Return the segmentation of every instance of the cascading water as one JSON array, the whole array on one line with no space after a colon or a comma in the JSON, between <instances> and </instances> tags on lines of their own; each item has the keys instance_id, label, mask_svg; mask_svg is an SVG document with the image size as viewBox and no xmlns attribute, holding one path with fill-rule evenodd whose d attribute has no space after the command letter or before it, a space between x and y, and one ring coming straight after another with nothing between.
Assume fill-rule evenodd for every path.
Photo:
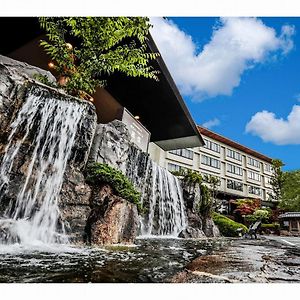
<instances>
[{"instance_id":1,"label":"cascading water","mask_svg":"<svg viewBox=\"0 0 300 300\"><path fill-rule=\"evenodd\" d=\"M149 158L150 157L135 147L132 147L129 155L127 170L127 175L132 182L141 192L141 201L148 212L141 218L141 235L177 236L187 225L182 190L178 179L165 169L159 166Z\"/></svg>"},{"instance_id":2,"label":"cascading water","mask_svg":"<svg viewBox=\"0 0 300 300\"><path fill-rule=\"evenodd\" d=\"M9 204L0 219L0 244L9 244L17 242L21 244L31 245L40 244L68 243L63 224L59 220L59 209L58 204L59 194L62 186L64 173L74 142L77 130L80 125L81 117L85 107L75 101L62 101L45 94L45 90L38 87L31 87L25 102L11 125L11 130L1 163L0 170L0 204L8 190L13 176L14 166L19 157L24 157L24 145L26 145L26 166L22 166L25 175L18 191L16 199L11 199Z\"/></svg>"}]
</instances>

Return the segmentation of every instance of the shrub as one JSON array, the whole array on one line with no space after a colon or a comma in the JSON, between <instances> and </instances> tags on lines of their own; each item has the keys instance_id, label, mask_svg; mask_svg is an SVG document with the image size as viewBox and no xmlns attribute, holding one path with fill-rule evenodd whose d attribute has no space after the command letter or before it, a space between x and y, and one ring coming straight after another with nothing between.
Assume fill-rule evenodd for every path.
<instances>
[{"instance_id":1,"label":"shrub","mask_svg":"<svg viewBox=\"0 0 300 300\"><path fill-rule=\"evenodd\" d=\"M86 172L86 181L91 184L95 184L104 183L110 184L111 186L117 194L119 196L132 203L136 204L140 213L142 210L142 206L140 200L141 194L137 191L136 191L132 184L125 175L121 172L106 164L95 163L88 166Z\"/></svg>"},{"instance_id":2,"label":"shrub","mask_svg":"<svg viewBox=\"0 0 300 300\"><path fill-rule=\"evenodd\" d=\"M254 222L258 220L268 221L270 214L270 212L266 209L257 209L254 213L250 215L246 215L245 219L249 222Z\"/></svg>"},{"instance_id":3,"label":"shrub","mask_svg":"<svg viewBox=\"0 0 300 300\"><path fill-rule=\"evenodd\" d=\"M225 216L218 213L213 213L212 216L215 223L219 228L220 231L223 236L232 237L238 236L240 231L243 235L244 234L248 231L248 228L244 225L240 223L238 223L232 220ZM241 231L238 230L241 229Z\"/></svg>"},{"instance_id":4,"label":"shrub","mask_svg":"<svg viewBox=\"0 0 300 300\"><path fill-rule=\"evenodd\" d=\"M237 214L241 216L244 215L248 215L253 214L256 210L260 208L261 205L260 204L261 201L258 199L238 199L232 202L233 203L237 205L237 209L234 210L234 214Z\"/></svg>"},{"instance_id":5,"label":"shrub","mask_svg":"<svg viewBox=\"0 0 300 300\"><path fill-rule=\"evenodd\" d=\"M261 229L266 229L275 230L279 230L280 228L280 224L278 223L272 223L270 224L261 224Z\"/></svg>"}]
</instances>

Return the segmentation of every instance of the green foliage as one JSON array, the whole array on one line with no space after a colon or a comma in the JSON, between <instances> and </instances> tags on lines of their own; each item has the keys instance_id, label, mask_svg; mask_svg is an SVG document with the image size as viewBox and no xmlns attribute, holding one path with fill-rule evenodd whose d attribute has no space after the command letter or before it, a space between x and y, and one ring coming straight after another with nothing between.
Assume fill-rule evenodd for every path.
<instances>
[{"instance_id":1,"label":"green foliage","mask_svg":"<svg viewBox=\"0 0 300 300\"><path fill-rule=\"evenodd\" d=\"M239 233L246 234L244 233L248 232L248 228L244 225L240 223L238 223L232 220L225 216L215 212L212 215L214 223L217 225L220 231L223 236L232 237L240 236L239 235Z\"/></svg>"},{"instance_id":2,"label":"green foliage","mask_svg":"<svg viewBox=\"0 0 300 300\"><path fill-rule=\"evenodd\" d=\"M250 215L246 215L245 219L249 222L254 222L258 220L268 221L271 214L269 210L265 209L256 209L254 213Z\"/></svg>"},{"instance_id":3,"label":"green foliage","mask_svg":"<svg viewBox=\"0 0 300 300\"><path fill-rule=\"evenodd\" d=\"M51 58L53 62L53 68L60 78L65 80L58 80L58 84L70 94L76 96L83 98L87 98L88 94L93 94L98 86L103 87L106 83L105 78L116 72L119 72L132 77L144 77L158 80L157 72L148 63L158 57L158 53L147 52L147 36L150 28L149 19L145 17L41 17L39 19L41 28L46 31L47 40L42 40L40 44ZM71 41L75 43L75 48L70 43Z\"/></svg>"},{"instance_id":4,"label":"green foliage","mask_svg":"<svg viewBox=\"0 0 300 300\"><path fill-rule=\"evenodd\" d=\"M285 177L284 179L284 174L281 168L285 165L283 163L282 161L278 159L274 159L273 161L272 159L273 175L271 176L271 180L270 182L272 186L272 194L270 194L270 196L273 200L278 201L280 201L282 196L282 191L284 183Z\"/></svg>"},{"instance_id":5,"label":"green foliage","mask_svg":"<svg viewBox=\"0 0 300 300\"><path fill-rule=\"evenodd\" d=\"M282 190L282 199L279 205L279 207L287 211L300 211L300 170L294 170L296 171L292 171L284 172L284 182Z\"/></svg>"},{"instance_id":6,"label":"green foliage","mask_svg":"<svg viewBox=\"0 0 300 300\"><path fill-rule=\"evenodd\" d=\"M181 170L180 172L184 182L189 185L193 185L198 184L200 185L201 193L201 200L197 204L196 208L198 212L202 217L206 218L210 216L212 212L216 207L216 199L217 187L219 183L219 178L209 175L208 177L207 175L203 176L198 172L187 169L185 170Z\"/></svg>"},{"instance_id":7,"label":"green foliage","mask_svg":"<svg viewBox=\"0 0 300 300\"><path fill-rule=\"evenodd\" d=\"M232 202L233 203L237 205L237 207L234 211L234 214L237 214L241 216L246 215L252 215L256 210L260 208L260 202L262 202L258 199L238 199Z\"/></svg>"},{"instance_id":8,"label":"green foliage","mask_svg":"<svg viewBox=\"0 0 300 300\"><path fill-rule=\"evenodd\" d=\"M201 200L197 205L197 210L200 215L205 219L210 216L212 212L213 200L211 196L211 192L210 188L206 185L202 184L201 187Z\"/></svg>"},{"instance_id":9,"label":"green foliage","mask_svg":"<svg viewBox=\"0 0 300 300\"><path fill-rule=\"evenodd\" d=\"M254 216L258 219L264 220L268 220L268 219L270 216L270 212L266 209L259 209L254 212Z\"/></svg>"},{"instance_id":10,"label":"green foliage","mask_svg":"<svg viewBox=\"0 0 300 300\"><path fill-rule=\"evenodd\" d=\"M261 229L266 229L275 230L279 230L280 228L280 224L278 223L273 223L271 224L261 224Z\"/></svg>"},{"instance_id":11,"label":"green foliage","mask_svg":"<svg viewBox=\"0 0 300 300\"><path fill-rule=\"evenodd\" d=\"M88 183L93 184L105 183L110 184L117 194L121 197L132 203L136 204L140 213L142 210L142 206L140 200L141 195L133 186L126 176L119 171L106 164L95 163L88 166L86 172L87 173L86 180Z\"/></svg>"},{"instance_id":12,"label":"green foliage","mask_svg":"<svg viewBox=\"0 0 300 300\"><path fill-rule=\"evenodd\" d=\"M190 170L191 169L185 169L187 170L182 169L181 172L181 176L183 176L183 181L188 184L197 184L195 183L201 184L203 183L203 179L202 175L198 172Z\"/></svg>"},{"instance_id":13,"label":"green foliage","mask_svg":"<svg viewBox=\"0 0 300 300\"><path fill-rule=\"evenodd\" d=\"M50 81L49 80L47 76L45 75L39 74L35 74L33 75L34 79L35 79L40 82L44 84L54 88L58 88L59 87L57 83L55 81L54 83Z\"/></svg>"},{"instance_id":14,"label":"green foliage","mask_svg":"<svg viewBox=\"0 0 300 300\"><path fill-rule=\"evenodd\" d=\"M180 171L170 171L171 174L178 177L182 175L181 169Z\"/></svg>"},{"instance_id":15,"label":"green foliage","mask_svg":"<svg viewBox=\"0 0 300 300\"><path fill-rule=\"evenodd\" d=\"M188 185L192 186L198 184L200 185L201 195L201 200L196 205L196 209L199 215L205 219L210 216L212 212L216 209L216 200L217 188L220 183L219 179L215 176L209 175L202 176L199 172L188 169L180 169L180 171L176 171L172 172L173 175L181 177L183 182Z\"/></svg>"}]
</instances>

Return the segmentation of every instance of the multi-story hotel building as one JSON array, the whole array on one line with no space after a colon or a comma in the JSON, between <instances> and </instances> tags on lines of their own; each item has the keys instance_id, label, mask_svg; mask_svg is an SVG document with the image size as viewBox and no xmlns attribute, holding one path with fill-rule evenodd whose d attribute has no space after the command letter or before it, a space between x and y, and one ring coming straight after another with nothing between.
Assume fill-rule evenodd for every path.
<instances>
[{"instance_id":1,"label":"multi-story hotel building","mask_svg":"<svg viewBox=\"0 0 300 300\"><path fill-rule=\"evenodd\" d=\"M204 175L212 175L218 177L220 182L218 198L222 199L251 198L260 198L265 205L272 205L270 194L272 193L272 188L270 181L272 174L272 159L264 155L220 135L198 125L198 129L204 139L205 145L201 147L190 148L168 151L164 151L155 145L150 144L149 152L151 157L161 166L166 168L170 171L178 171L181 169L190 169L199 172Z\"/></svg>"}]
</instances>

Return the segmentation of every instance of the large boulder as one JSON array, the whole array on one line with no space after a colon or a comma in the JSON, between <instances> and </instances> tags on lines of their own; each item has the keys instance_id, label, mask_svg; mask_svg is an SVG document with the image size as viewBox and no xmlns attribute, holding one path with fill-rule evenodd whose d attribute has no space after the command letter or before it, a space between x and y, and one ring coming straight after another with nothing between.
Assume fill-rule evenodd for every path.
<instances>
[{"instance_id":1,"label":"large boulder","mask_svg":"<svg viewBox=\"0 0 300 300\"><path fill-rule=\"evenodd\" d=\"M203 231L203 230L189 226L180 232L179 237L182 238L199 238L206 237L206 236Z\"/></svg>"},{"instance_id":2,"label":"large boulder","mask_svg":"<svg viewBox=\"0 0 300 300\"><path fill-rule=\"evenodd\" d=\"M8 72L10 73L10 78L11 76L13 80L20 80L22 81L30 79L34 79L37 74L47 77L50 83L51 82L56 82L56 78L51 74L51 72L44 70L35 66L30 65L24 62L19 61L2 55L0 55L0 59L1 73L4 73L3 68Z\"/></svg>"},{"instance_id":3,"label":"large boulder","mask_svg":"<svg viewBox=\"0 0 300 300\"><path fill-rule=\"evenodd\" d=\"M97 245L122 243L127 244L133 243L138 232L139 220L137 206L115 195L113 190L109 185L105 184L99 186L93 191L93 195L91 199L91 205L92 209L86 227L87 241L92 244Z\"/></svg>"},{"instance_id":4,"label":"large boulder","mask_svg":"<svg viewBox=\"0 0 300 300\"><path fill-rule=\"evenodd\" d=\"M203 227L203 230L206 236L209 237L217 237L221 236L218 226L216 225L212 219L213 218L207 218Z\"/></svg>"}]
</instances>

